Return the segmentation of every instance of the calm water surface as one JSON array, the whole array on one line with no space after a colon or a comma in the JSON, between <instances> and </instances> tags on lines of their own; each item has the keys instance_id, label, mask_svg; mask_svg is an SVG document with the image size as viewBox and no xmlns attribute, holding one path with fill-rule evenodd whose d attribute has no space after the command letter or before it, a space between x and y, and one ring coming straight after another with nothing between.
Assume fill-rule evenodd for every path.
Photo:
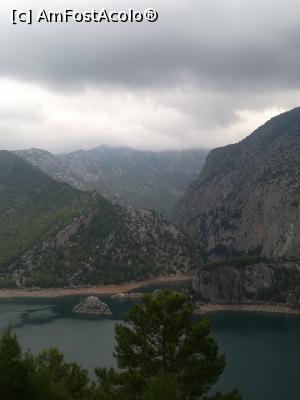
<instances>
[{"instance_id":1,"label":"calm water surface","mask_svg":"<svg viewBox=\"0 0 300 400\"><path fill-rule=\"evenodd\" d=\"M219 389L226 390L236 387L241 391L245 400L280 400L287 399L292 400L300 398L299 382L300 374L299 366L300 356L300 316L291 316L251 313L221 313L210 316L213 333L218 340L221 350L227 355L227 367L218 385ZM115 323L123 318L132 303L113 301L107 297L102 297L109 305L114 315L111 319L96 317L85 317L72 314L72 307L79 302L79 297L70 297L53 299L30 299L0 300L0 328L12 324L23 346L37 352L50 346L57 346L65 355L67 361L75 361L88 368L92 377L94 366L116 366L113 354L115 342L114 337L114 329Z\"/></svg>"}]
</instances>

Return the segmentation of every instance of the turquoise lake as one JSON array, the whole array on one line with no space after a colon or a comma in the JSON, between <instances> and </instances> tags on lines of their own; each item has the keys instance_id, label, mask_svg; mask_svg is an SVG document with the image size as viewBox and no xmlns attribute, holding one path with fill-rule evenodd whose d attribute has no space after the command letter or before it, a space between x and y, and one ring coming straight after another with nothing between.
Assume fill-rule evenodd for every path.
<instances>
[{"instance_id":1,"label":"turquoise lake","mask_svg":"<svg viewBox=\"0 0 300 400\"><path fill-rule=\"evenodd\" d=\"M299 392L300 330L300 317L260 313L231 313L227 312L210 315L213 334L217 338L221 351L227 355L227 367L217 386L220 390L228 390L236 387L241 391L244 400L280 400L287 399L291 400L300 398ZM0 329L11 323L25 349L30 348L34 353L51 346L57 346L65 355L67 361L75 361L88 368L92 377L94 366L116 366L113 356L115 342L114 337L114 324L122 319L132 303L115 301L107 297L101 297L111 307L114 317L110 319L98 317L89 317L79 316L72 313L73 306L78 303L80 297L67 297L52 299L30 299L0 300Z\"/></svg>"}]
</instances>

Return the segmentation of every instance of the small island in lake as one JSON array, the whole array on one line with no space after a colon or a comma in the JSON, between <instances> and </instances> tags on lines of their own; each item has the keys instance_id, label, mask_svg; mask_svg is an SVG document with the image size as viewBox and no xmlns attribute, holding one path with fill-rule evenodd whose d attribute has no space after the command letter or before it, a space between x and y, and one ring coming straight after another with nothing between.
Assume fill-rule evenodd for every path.
<instances>
[{"instance_id":1,"label":"small island in lake","mask_svg":"<svg viewBox=\"0 0 300 400\"><path fill-rule=\"evenodd\" d=\"M73 312L82 314L101 315L109 316L113 315L110 309L106 303L102 302L101 302L99 298L94 296L90 296L86 298L81 300L79 304L78 304L73 308Z\"/></svg>"}]
</instances>

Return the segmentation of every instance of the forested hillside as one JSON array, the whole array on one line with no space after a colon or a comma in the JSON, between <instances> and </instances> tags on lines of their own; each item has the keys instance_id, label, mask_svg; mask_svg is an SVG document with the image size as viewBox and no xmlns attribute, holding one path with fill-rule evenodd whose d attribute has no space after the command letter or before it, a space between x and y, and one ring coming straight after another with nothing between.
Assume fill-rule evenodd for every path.
<instances>
[{"instance_id":1,"label":"forested hillside","mask_svg":"<svg viewBox=\"0 0 300 400\"><path fill-rule=\"evenodd\" d=\"M198 261L198 254L185 236L156 212L122 207L112 204L95 192L81 191L54 179L14 154L6 151L0 151L0 158L0 286L12 287L89 285L94 284L119 282L134 279L140 279L154 275L189 271L194 268Z\"/></svg>"}]
</instances>

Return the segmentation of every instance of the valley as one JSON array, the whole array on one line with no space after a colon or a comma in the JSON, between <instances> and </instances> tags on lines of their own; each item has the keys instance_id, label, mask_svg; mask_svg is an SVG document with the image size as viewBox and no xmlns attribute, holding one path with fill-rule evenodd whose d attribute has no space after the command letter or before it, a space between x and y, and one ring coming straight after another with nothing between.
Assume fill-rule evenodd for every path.
<instances>
[{"instance_id":1,"label":"valley","mask_svg":"<svg viewBox=\"0 0 300 400\"><path fill-rule=\"evenodd\" d=\"M300 210L300 109L298 108L271 119L239 143L212 150L205 161L203 151L195 151L151 153L122 148L113 149L104 147L57 156L41 150L31 150L0 153L0 198L1 220L0 282L4 294L9 295L9 289L16 290L16 295L49 296L64 294L95 293L117 293L124 286L129 290L152 280L181 279L186 276L195 276L194 282L195 298L202 303L219 307L278 307L291 312L300 308ZM172 223L157 211L147 208L153 200L152 194L137 208L138 200L131 201L127 195L116 201L122 186L137 194L133 182L144 181L143 185L157 186L158 176L173 182L182 182L181 191L185 185L187 191L172 210L176 195L168 205ZM110 195L106 190L110 186Z\"/></svg>"}]
</instances>

